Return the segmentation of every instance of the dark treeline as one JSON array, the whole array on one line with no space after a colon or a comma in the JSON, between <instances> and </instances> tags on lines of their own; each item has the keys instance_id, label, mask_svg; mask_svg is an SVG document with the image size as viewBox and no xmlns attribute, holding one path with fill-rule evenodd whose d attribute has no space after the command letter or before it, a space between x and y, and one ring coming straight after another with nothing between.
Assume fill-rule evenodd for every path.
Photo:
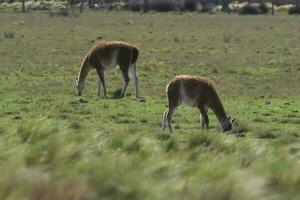
<instances>
[{"instance_id":1,"label":"dark treeline","mask_svg":"<svg viewBox=\"0 0 300 200\"><path fill-rule=\"evenodd\" d=\"M201 2L197 0L129 0L128 3L128 8L133 11L139 11L141 10L145 11L154 10L160 12L168 11L179 10L196 11L197 7ZM213 2L216 3L218 2Z\"/></svg>"},{"instance_id":2,"label":"dark treeline","mask_svg":"<svg viewBox=\"0 0 300 200\"><path fill-rule=\"evenodd\" d=\"M275 6L286 6L286 11L290 14L300 14L300 0L240 0L236 1L232 0L63 0L59 1L41 0L0 0L0 3L4 3L22 2L22 9L24 13L27 10L53 10L53 8L60 8L65 15L69 7L70 8L80 8L80 13L86 8L97 10L130 10L136 12L143 12L154 11L158 12L177 11L191 11L215 13L220 11L244 14L268 14L271 10L274 15Z\"/></svg>"}]
</instances>

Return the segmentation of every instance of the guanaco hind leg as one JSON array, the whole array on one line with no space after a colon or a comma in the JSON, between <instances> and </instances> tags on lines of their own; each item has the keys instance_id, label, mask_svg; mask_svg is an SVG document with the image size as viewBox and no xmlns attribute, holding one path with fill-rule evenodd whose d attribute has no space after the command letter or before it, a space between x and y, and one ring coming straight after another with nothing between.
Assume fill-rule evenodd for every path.
<instances>
[{"instance_id":1,"label":"guanaco hind leg","mask_svg":"<svg viewBox=\"0 0 300 200\"><path fill-rule=\"evenodd\" d=\"M123 88L121 92L121 97L124 97L130 80L129 78L128 71L129 68L125 66L120 66L120 69L122 73L124 80L124 84Z\"/></svg>"},{"instance_id":2,"label":"guanaco hind leg","mask_svg":"<svg viewBox=\"0 0 300 200\"><path fill-rule=\"evenodd\" d=\"M131 76L135 84L135 86L136 98L140 98L139 93L139 85L136 69L136 63L134 63L130 66L129 71Z\"/></svg>"}]
</instances>

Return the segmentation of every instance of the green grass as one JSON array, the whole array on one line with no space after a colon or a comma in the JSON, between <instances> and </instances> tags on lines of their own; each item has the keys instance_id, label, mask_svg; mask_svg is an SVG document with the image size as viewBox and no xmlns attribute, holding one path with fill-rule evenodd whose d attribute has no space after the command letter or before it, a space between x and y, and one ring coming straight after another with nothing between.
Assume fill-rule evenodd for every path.
<instances>
[{"instance_id":1,"label":"green grass","mask_svg":"<svg viewBox=\"0 0 300 200\"><path fill-rule=\"evenodd\" d=\"M49 16L47 12L17 13L2 13L0 32L0 199L100 199L282 199L295 199L299 198L300 176L299 164L300 148L300 88L299 33L300 27L298 18L285 15L265 16L211 15L177 13L155 13L143 14L127 12L88 12L76 17ZM137 102L132 81L129 86L127 96L123 99L112 99L113 95L123 86L120 70L106 71L108 85L108 98L97 98L97 77L95 72L91 73L82 97L76 96L75 79L85 52L99 39L109 40L116 39L132 42L141 48L137 69L140 79L141 93L147 102ZM163 132L160 127L163 113L166 107L165 86L172 77L179 74L191 74L205 76L215 80L227 113L238 119L233 131L228 134L221 134L215 116L209 112L211 129L200 129L198 110L182 106L175 113L173 123L174 133Z\"/></svg>"}]
</instances>

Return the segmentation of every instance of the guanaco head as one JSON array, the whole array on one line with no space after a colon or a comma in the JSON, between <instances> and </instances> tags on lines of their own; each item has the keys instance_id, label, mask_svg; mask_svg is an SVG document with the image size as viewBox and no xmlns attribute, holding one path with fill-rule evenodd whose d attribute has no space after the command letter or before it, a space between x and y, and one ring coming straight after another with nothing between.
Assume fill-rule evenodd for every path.
<instances>
[{"instance_id":1,"label":"guanaco head","mask_svg":"<svg viewBox=\"0 0 300 200\"><path fill-rule=\"evenodd\" d=\"M75 78L76 83L76 87L78 91L78 96L81 96L82 92L84 88L84 84L81 83L78 79L78 77Z\"/></svg>"},{"instance_id":2,"label":"guanaco head","mask_svg":"<svg viewBox=\"0 0 300 200\"><path fill-rule=\"evenodd\" d=\"M232 129L232 125L236 119L237 118L233 118L231 121L231 116L228 116L230 117L226 117L228 118L223 122L221 127L222 131L223 132L230 131Z\"/></svg>"}]
</instances>

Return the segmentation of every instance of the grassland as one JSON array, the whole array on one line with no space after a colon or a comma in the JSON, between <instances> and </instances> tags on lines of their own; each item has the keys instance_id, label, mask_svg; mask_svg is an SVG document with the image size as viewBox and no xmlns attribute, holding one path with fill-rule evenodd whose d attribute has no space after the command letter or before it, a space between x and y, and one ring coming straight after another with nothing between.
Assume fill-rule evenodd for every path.
<instances>
[{"instance_id":1,"label":"grassland","mask_svg":"<svg viewBox=\"0 0 300 200\"><path fill-rule=\"evenodd\" d=\"M77 17L59 17L40 12L30 13L0 13L0 195L0 199L48 199L131 199L240 199L299 199L300 175L300 86L299 33L300 29L299 18L284 15L270 16L205 15L185 13L154 13L144 14L121 12L85 13ZM138 65L138 72L141 83L141 93L147 102L135 101L133 82L129 84L128 95L123 99L113 99L113 95L123 84L120 71L107 71L108 98L97 98L97 77L95 72L91 73L83 97L76 96L75 79L85 52L97 41L116 39L132 42L140 47L141 53ZM239 120L230 134L219 134L216 118L210 112L211 126L210 130L201 130L197 110L182 106L175 113L173 125L176 129L172 135L160 130L162 115L166 105L165 86L172 77L179 74L192 74L210 77L216 82L227 112Z\"/></svg>"}]
</instances>

